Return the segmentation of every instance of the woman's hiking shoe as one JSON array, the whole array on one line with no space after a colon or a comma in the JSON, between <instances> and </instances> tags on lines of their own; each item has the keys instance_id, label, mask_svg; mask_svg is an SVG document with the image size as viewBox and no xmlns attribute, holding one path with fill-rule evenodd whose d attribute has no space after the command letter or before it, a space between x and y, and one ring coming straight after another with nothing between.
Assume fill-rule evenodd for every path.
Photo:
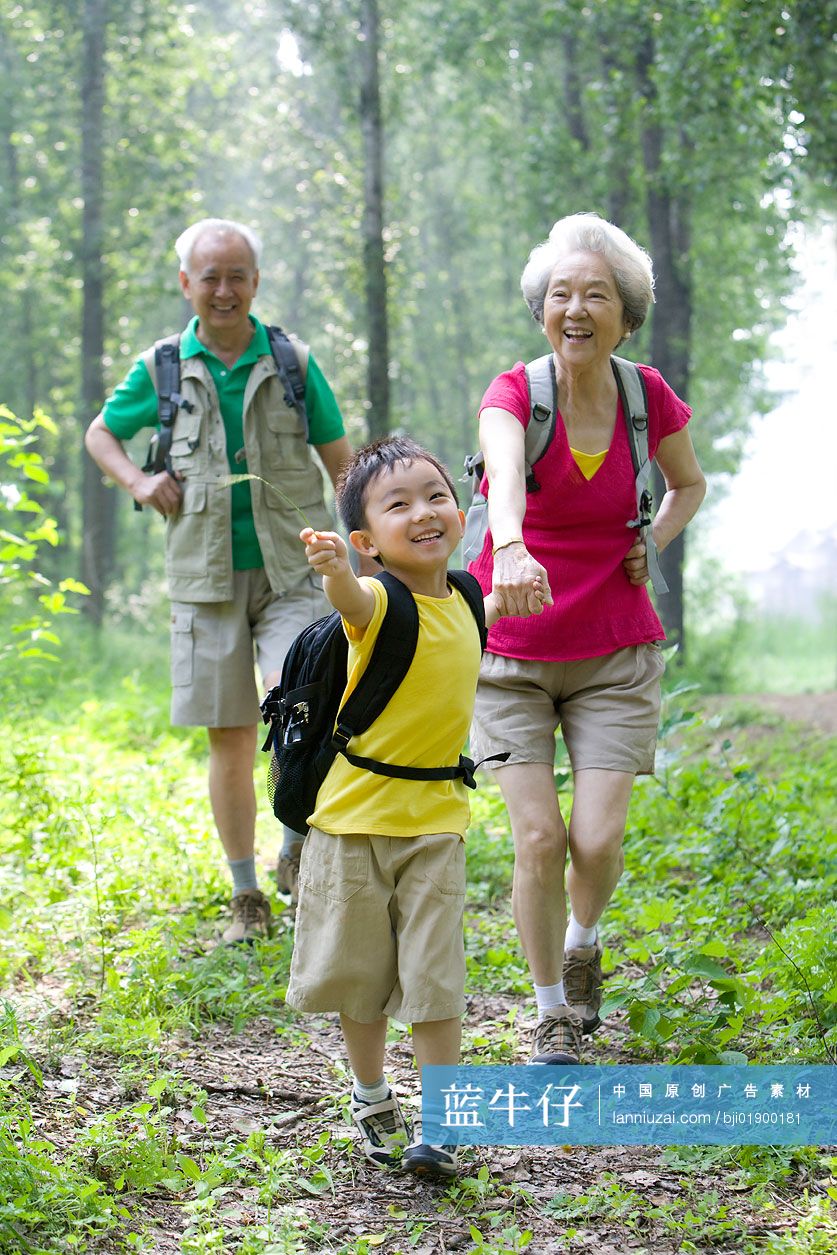
<instances>
[{"instance_id":1,"label":"woman's hiking shoe","mask_svg":"<svg viewBox=\"0 0 837 1255\"><path fill-rule=\"evenodd\" d=\"M409 1131L395 1094L390 1090L388 1097L378 1102L367 1104L353 1092L351 1096L351 1112L354 1123L359 1131L363 1153L373 1164L384 1167L393 1166L399 1162L399 1153L404 1151L409 1140Z\"/></svg>"},{"instance_id":2,"label":"woman's hiking shoe","mask_svg":"<svg viewBox=\"0 0 837 1255\"><path fill-rule=\"evenodd\" d=\"M567 1007L558 1007L550 1011L536 1026L534 1035L533 1052L529 1063L543 1065L577 1065L580 1061L581 1020L574 1010Z\"/></svg>"},{"instance_id":3,"label":"woman's hiking shoe","mask_svg":"<svg viewBox=\"0 0 837 1255\"><path fill-rule=\"evenodd\" d=\"M601 1020L598 1013L601 1006L603 977L601 964L602 946L598 939L593 946L577 948L565 951L563 967L563 982L568 1005L577 1013L581 1020L581 1030L583 1034L591 1034L600 1026Z\"/></svg>"},{"instance_id":4,"label":"woman's hiking shoe","mask_svg":"<svg viewBox=\"0 0 837 1255\"><path fill-rule=\"evenodd\" d=\"M258 889L248 889L234 896L231 902L232 921L223 933L222 938L226 944L250 943L257 939L264 940L270 936L271 922L271 908L268 898Z\"/></svg>"},{"instance_id":5,"label":"woman's hiking shoe","mask_svg":"<svg viewBox=\"0 0 837 1255\"><path fill-rule=\"evenodd\" d=\"M298 899L300 860L299 856L291 856L280 854L277 861L276 874L277 885L279 893L290 895L290 904L296 906Z\"/></svg>"},{"instance_id":6,"label":"woman's hiking shoe","mask_svg":"<svg viewBox=\"0 0 837 1255\"><path fill-rule=\"evenodd\" d=\"M456 1175L458 1168L458 1155L456 1145L432 1145L416 1140L409 1145L403 1155L403 1166L417 1176L450 1177Z\"/></svg>"}]
</instances>

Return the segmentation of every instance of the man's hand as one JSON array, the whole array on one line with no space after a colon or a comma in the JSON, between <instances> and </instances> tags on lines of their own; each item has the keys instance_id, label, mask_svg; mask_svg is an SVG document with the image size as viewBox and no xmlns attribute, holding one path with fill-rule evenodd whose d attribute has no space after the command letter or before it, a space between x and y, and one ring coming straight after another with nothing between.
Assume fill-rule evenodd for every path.
<instances>
[{"instance_id":1,"label":"man's hand","mask_svg":"<svg viewBox=\"0 0 837 1255\"><path fill-rule=\"evenodd\" d=\"M335 532L315 531L309 527L301 530L300 539L305 544L306 556L309 564L318 575L333 578L343 575L347 572L352 573L348 557L348 549L342 538Z\"/></svg>"},{"instance_id":2,"label":"man's hand","mask_svg":"<svg viewBox=\"0 0 837 1255\"><path fill-rule=\"evenodd\" d=\"M150 506L164 517L176 516L182 507L183 491L180 485L181 476L173 477L167 470L153 476L141 475L132 486L131 491L134 500L141 506Z\"/></svg>"}]
</instances>

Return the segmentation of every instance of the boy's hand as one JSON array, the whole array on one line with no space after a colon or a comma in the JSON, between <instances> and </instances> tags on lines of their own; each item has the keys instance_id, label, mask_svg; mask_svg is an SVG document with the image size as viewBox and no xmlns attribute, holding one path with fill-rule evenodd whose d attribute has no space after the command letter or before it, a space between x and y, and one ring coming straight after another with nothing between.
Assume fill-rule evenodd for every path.
<instances>
[{"instance_id":1,"label":"boy's hand","mask_svg":"<svg viewBox=\"0 0 837 1255\"><path fill-rule=\"evenodd\" d=\"M316 573L321 576L335 577L351 571L346 544L338 534L333 532L315 531L311 528L304 528L300 534L300 539L305 545L307 560Z\"/></svg>"}]
</instances>

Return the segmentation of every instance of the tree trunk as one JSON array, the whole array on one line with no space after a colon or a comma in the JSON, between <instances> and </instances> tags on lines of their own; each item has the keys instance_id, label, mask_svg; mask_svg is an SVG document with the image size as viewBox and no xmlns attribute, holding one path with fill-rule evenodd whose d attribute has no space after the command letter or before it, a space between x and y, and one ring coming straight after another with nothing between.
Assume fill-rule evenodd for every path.
<instances>
[{"instance_id":1,"label":"tree trunk","mask_svg":"<svg viewBox=\"0 0 837 1255\"><path fill-rule=\"evenodd\" d=\"M23 93L15 75L14 60L9 50L6 32L0 27L0 124L6 176L7 198L5 227L12 242L10 253L20 248L19 229L24 219L20 193L20 178L14 134L19 124L19 106ZM20 418L31 419L37 404L38 388L35 348L32 287L26 284L13 303L18 312L19 345L18 376L13 385L8 381L6 392L2 399ZM22 378L22 387L17 381Z\"/></svg>"},{"instance_id":2,"label":"tree trunk","mask_svg":"<svg viewBox=\"0 0 837 1255\"><path fill-rule=\"evenodd\" d=\"M641 90L646 102L642 131L643 154L646 171L646 204L650 236L650 248L656 275L656 301L651 330L651 362L680 397L687 400L689 387L689 348L691 331L692 299L689 257L690 236L689 217L690 208L684 193L668 188L662 160L663 132L658 118L656 89L649 72L654 56L653 40L649 37L639 56L638 73ZM659 598L659 612L668 640L679 643L681 656L685 655L683 600L683 568L685 552L685 534L681 533L661 555L661 567L669 587L669 593ZM658 504L665 490L661 474L655 466L654 483L655 498Z\"/></svg>"},{"instance_id":3,"label":"tree trunk","mask_svg":"<svg viewBox=\"0 0 837 1255\"><path fill-rule=\"evenodd\" d=\"M372 439L389 431L390 421L387 292L383 236L383 134L381 112L379 68L379 17L377 0L362 0L360 22L360 66L361 70L360 117L364 156L363 258L368 339L368 431Z\"/></svg>"},{"instance_id":4,"label":"tree trunk","mask_svg":"<svg viewBox=\"0 0 837 1255\"><path fill-rule=\"evenodd\" d=\"M81 188L83 200L81 255L83 290L82 337L82 382L81 393L82 421L85 428L101 408L104 398L103 355L104 351L103 274L103 141L105 32L107 21L107 0L84 0L83 21L83 62L81 82L82 134ZM105 592L111 574L115 544L115 493L104 485L99 469L85 452L83 456L82 577L92 594L84 602L85 610L96 625L100 625L103 617Z\"/></svg>"}]
</instances>

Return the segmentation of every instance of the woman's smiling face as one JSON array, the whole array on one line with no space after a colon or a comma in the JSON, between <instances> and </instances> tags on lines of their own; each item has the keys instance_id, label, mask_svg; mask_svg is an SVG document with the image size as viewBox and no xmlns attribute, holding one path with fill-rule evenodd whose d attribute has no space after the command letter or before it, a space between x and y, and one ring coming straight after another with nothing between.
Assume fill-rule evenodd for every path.
<instances>
[{"instance_id":1,"label":"woman's smiling face","mask_svg":"<svg viewBox=\"0 0 837 1255\"><path fill-rule=\"evenodd\" d=\"M546 335L560 362L573 371L606 363L627 332L624 308L610 266L600 254L585 251L567 254L558 261L549 279L544 304L544 327Z\"/></svg>"}]
</instances>

